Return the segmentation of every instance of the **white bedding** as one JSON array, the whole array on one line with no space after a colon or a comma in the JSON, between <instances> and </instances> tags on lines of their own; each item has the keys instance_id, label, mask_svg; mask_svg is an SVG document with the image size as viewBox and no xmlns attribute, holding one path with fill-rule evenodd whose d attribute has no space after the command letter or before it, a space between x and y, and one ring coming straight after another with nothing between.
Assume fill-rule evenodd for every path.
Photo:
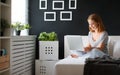
<instances>
[{"instance_id":1,"label":"white bedding","mask_svg":"<svg viewBox=\"0 0 120 75\"><path fill-rule=\"evenodd\" d=\"M57 73L54 75L83 75L84 65L84 60L78 58L74 58L69 57L65 58L61 60L55 64L55 71L56 69L55 73Z\"/></svg>"}]
</instances>

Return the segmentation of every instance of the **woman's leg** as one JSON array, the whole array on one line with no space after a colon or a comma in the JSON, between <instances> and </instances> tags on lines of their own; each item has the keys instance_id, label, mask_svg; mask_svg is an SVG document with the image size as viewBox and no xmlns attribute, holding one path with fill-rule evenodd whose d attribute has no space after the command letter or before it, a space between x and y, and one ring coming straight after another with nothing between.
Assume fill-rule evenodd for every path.
<instances>
[{"instance_id":1,"label":"woman's leg","mask_svg":"<svg viewBox=\"0 0 120 75\"><path fill-rule=\"evenodd\" d=\"M79 58L84 60L85 62L86 58L90 58L103 57L105 55L107 55L98 49L92 49L91 51L87 53L80 57Z\"/></svg>"},{"instance_id":2,"label":"woman's leg","mask_svg":"<svg viewBox=\"0 0 120 75\"><path fill-rule=\"evenodd\" d=\"M90 56L90 58L102 57L107 54L105 54L105 53L98 49L95 48L93 49L89 52Z\"/></svg>"}]
</instances>

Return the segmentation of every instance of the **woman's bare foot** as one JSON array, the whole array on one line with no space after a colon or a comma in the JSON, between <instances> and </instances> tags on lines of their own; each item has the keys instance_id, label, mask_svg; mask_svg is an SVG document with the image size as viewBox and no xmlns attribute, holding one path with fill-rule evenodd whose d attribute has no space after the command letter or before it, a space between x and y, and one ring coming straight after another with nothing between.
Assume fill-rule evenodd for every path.
<instances>
[{"instance_id":1,"label":"woman's bare foot","mask_svg":"<svg viewBox=\"0 0 120 75\"><path fill-rule=\"evenodd\" d=\"M74 58L78 58L78 55L74 54L71 54L71 57Z\"/></svg>"}]
</instances>

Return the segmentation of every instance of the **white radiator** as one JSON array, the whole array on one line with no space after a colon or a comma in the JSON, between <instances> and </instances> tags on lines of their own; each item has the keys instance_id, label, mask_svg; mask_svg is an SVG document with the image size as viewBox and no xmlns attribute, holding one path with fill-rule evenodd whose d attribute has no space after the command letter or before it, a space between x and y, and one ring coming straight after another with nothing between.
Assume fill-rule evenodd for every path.
<instances>
[{"instance_id":1,"label":"white radiator","mask_svg":"<svg viewBox=\"0 0 120 75\"><path fill-rule=\"evenodd\" d=\"M33 75L34 71L34 67L35 53L35 37L33 36L14 36L13 38L12 36L11 43L10 58L10 75Z\"/></svg>"}]
</instances>

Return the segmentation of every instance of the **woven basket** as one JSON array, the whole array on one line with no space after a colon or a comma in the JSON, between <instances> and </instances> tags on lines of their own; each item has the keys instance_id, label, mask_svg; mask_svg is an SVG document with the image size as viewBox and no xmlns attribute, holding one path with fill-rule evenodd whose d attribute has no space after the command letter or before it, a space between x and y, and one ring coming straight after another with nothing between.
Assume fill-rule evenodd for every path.
<instances>
[{"instance_id":1,"label":"woven basket","mask_svg":"<svg viewBox=\"0 0 120 75\"><path fill-rule=\"evenodd\" d=\"M0 70L1 70L5 69L9 67L9 55L4 55L6 56L0 56Z\"/></svg>"}]
</instances>

